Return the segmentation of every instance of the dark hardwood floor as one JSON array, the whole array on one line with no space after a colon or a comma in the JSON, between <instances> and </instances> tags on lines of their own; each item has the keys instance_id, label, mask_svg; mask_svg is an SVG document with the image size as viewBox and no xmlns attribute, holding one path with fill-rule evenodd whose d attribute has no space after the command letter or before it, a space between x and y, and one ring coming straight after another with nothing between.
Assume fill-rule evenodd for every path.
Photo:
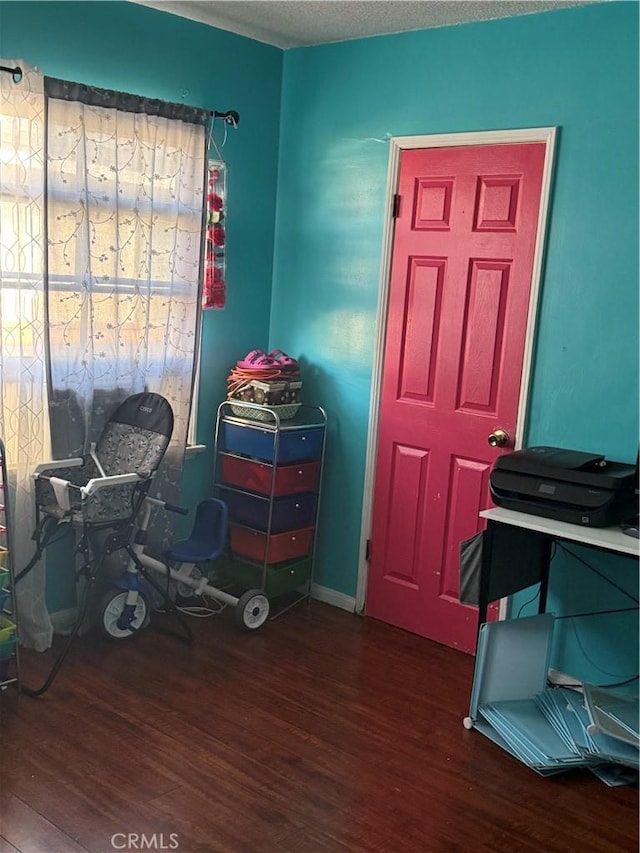
<instances>
[{"instance_id":1,"label":"dark hardwood floor","mask_svg":"<svg viewBox=\"0 0 640 853\"><path fill-rule=\"evenodd\" d=\"M110 853L117 849L178 850L182 853L302 853L474 851L610 853L638 850L638 800L636 788L609 788L585 770L545 779L530 771L475 731L465 731L461 722L468 709L474 659L387 626L316 602L293 609L251 636L236 632L230 611L212 619L190 620L197 638L192 648L151 628L133 640L115 645L89 635L81 638L50 691L42 699L21 698L15 714L7 690L1 698L0 853ZM35 686L46 674L49 655L23 654L24 681Z\"/></svg>"}]
</instances>

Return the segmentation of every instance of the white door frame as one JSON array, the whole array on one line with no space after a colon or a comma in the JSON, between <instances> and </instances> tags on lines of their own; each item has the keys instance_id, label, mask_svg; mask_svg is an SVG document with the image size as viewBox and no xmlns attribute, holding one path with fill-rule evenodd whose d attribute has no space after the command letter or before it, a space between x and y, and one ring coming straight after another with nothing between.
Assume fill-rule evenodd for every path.
<instances>
[{"instance_id":1,"label":"white door frame","mask_svg":"<svg viewBox=\"0 0 640 853\"><path fill-rule=\"evenodd\" d=\"M539 128L470 132L417 136L391 137L385 210L391 211L393 197L397 189L400 157L402 150L431 148L545 142L546 150L543 172L536 244L534 253L529 310L526 332L522 379L519 400L514 447L521 448L527 412L537 314L554 158L556 127ZM365 471L356 599L356 612L364 613L368 575L367 542L371 535L371 523L373 504L381 387L394 230L394 220L390 212L386 218L383 240L377 315L376 345L374 354Z\"/></svg>"}]
</instances>

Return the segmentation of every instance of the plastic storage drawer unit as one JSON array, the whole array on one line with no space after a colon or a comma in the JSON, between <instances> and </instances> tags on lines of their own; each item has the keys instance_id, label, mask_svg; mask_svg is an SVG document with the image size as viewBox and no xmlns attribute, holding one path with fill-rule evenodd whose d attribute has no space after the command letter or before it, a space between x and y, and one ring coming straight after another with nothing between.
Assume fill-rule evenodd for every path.
<instances>
[{"instance_id":1,"label":"plastic storage drawer unit","mask_svg":"<svg viewBox=\"0 0 640 853\"><path fill-rule=\"evenodd\" d=\"M314 521L316 504L316 495L312 493L307 493L273 499L271 519L271 533L278 533L310 525ZM222 487L220 491L220 497L227 504L230 520L265 532L269 525L269 501L266 497L237 491Z\"/></svg>"},{"instance_id":2,"label":"plastic storage drawer unit","mask_svg":"<svg viewBox=\"0 0 640 853\"><path fill-rule=\"evenodd\" d=\"M0 682L4 681L8 678L9 663L17 643L16 625L5 615L0 615Z\"/></svg>"},{"instance_id":3,"label":"plastic storage drawer unit","mask_svg":"<svg viewBox=\"0 0 640 853\"><path fill-rule=\"evenodd\" d=\"M230 541L232 553L260 562L266 561L269 565L282 562L307 555L311 550L314 528L310 527L269 536L264 533L236 525L230 524ZM268 555L266 554L267 540L269 545Z\"/></svg>"},{"instance_id":4,"label":"plastic storage drawer unit","mask_svg":"<svg viewBox=\"0 0 640 853\"><path fill-rule=\"evenodd\" d=\"M223 420L220 425L220 437L221 449L246 456L280 464L290 462L317 459L321 457L324 431L320 428L281 430L278 437L277 452L274 459L274 452L276 435L274 431L250 425L240 425Z\"/></svg>"},{"instance_id":5,"label":"plastic storage drawer unit","mask_svg":"<svg viewBox=\"0 0 640 853\"><path fill-rule=\"evenodd\" d=\"M274 471L273 466L258 461L236 456L222 455L221 460L222 481L226 484L235 486L248 491L267 495L271 493L272 478ZM277 497L316 490L320 468L320 461L312 461L298 464L290 464L276 467L273 486L273 496Z\"/></svg>"},{"instance_id":6,"label":"plastic storage drawer unit","mask_svg":"<svg viewBox=\"0 0 640 853\"><path fill-rule=\"evenodd\" d=\"M311 571L311 557L304 557L300 559L279 564L268 568L265 575L261 566L241 560L228 559L225 568L228 579L232 582L238 583L247 589L262 588L270 598L291 592L308 583Z\"/></svg>"}]
</instances>

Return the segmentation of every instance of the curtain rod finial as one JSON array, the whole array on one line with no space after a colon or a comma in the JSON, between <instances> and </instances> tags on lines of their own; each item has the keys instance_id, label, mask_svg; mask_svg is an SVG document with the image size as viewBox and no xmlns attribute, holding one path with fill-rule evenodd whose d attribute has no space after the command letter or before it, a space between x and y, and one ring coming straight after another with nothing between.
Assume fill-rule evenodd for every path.
<instances>
[{"instance_id":1,"label":"curtain rod finial","mask_svg":"<svg viewBox=\"0 0 640 853\"><path fill-rule=\"evenodd\" d=\"M216 110L214 113L214 118L222 118L226 124L228 124L236 128L239 124L239 114L236 110L231 110L224 112L220 112Z\"/></svg>"},{"instance_id":2,"label":"curtain rod finial","mask_svg":"<svg viewBox=\"0 0 640 853\"><path fill-rule=\"evenodd\" d=\"M0 65L0 70L11 74L14 83L18 83L22 80L23 74L21 66L11 67Z\"/></svg>"}]
</instances>

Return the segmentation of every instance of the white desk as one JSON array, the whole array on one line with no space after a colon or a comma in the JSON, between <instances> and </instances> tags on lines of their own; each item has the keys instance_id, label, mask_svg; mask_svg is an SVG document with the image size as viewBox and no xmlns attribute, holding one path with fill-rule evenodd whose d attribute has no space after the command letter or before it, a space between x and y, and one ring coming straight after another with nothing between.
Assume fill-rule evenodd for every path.
<instances>
[{"instance_id":1,"label":"white desk","mask_svg":"<svg viewBox=\"0 0 640 853\"><path fill-rule=\"evenodd\" d=\"M480 516L487 519L487 527L483 543L479 599L479 625L486 621L487 604L539 582L541 586L539 612L545 612L549 573L553 542L558 540L571 542L630 557L640 558L640 541L623 533L619 527L600 528L586 527L500 508L494 508L480 512Z\"/></svg>"},{"instance_id":2,"label":"white desk","mask_svg":"<svg viewBox=\"0 0 640 853\"><path fill-rule=\"evenodd\" d=\"M479 516L495 521L528 529L568 541L572 541L615 552L640 557L640 541L623 533L619 526L603 528L586 527L518 512L502 508L493 508L481 512Z\"/></svg>"}]
</instances>

